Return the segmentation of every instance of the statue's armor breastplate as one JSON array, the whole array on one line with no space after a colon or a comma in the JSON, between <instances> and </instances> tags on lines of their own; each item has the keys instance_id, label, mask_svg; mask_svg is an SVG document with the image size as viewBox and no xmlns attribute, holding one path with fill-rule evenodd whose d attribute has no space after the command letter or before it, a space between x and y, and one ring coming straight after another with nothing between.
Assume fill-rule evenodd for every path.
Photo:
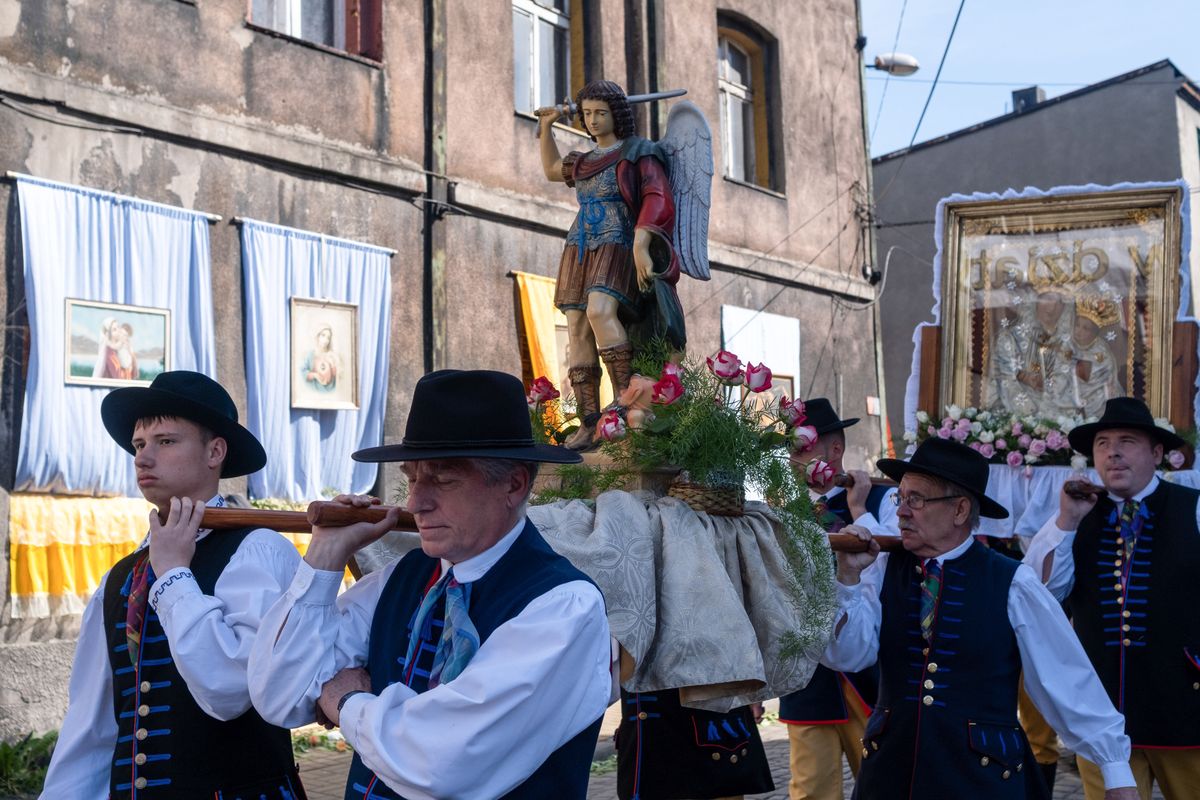
<instances>
[{"instance_id":1,"label":"statue's armor breastplate","mask_svg":"<svg viewBox=\"0 0 1200 800\"><path fill-rule=\"evenodd\" d=\"M576 179L575 186L580 208L568 234L568 242L576 244L581 254L604 244L613 244L631 248L633 225L630 210L625 203L617 185L617 162L592 176ZM589 154L584 159L595 157Z\"/></svg>"}]
</instances>

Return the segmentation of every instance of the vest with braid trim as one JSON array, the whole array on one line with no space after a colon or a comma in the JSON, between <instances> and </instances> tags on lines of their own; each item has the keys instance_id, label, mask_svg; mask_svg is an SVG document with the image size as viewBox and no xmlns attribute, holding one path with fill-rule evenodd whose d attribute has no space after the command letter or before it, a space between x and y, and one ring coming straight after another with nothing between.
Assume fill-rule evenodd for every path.
<instances>
[{"instance_id":1,"label":"vest with braid trim","mask_svg":"<svg viewBox=\"0 0 1200 800\"><path fill-rule=\"evenodd\" d=\"M818 664L806 688L784 695L780 700L780 721L792 724L819 724L848 722L849 714L842 689L842 680L848 681L867 707L867 714L876 699L879 675L877 667L873 665L861 671L850 673L837 672ZM855 522L848 507L847 493L842 491L827 502L826 507L846 524ZM885 486L872 486L866 504L867 511L877 519L880 506L890 487Z\"/></svg>"},{"instance_id":2,"label":"vest with braid trim","mask_svg":"<svg viewBox=\"0 0 1200 800\"><path fill-rule=\"evenodd\" d=\"M1126 731L1135 746L1162 747L1200 747L1200 669L1187 655L1200 656L1200 615L1196 610L1196 583L1200 570L1200 533L1196 525L1197 490L1162 481L1142 502L1146 517L1128 564L1117 564L1123 557L1118 506L1105 495L1080 523L1072 548L1075 578L1068 602L1077 635L1116 708L1125 715Z\"/></svg>"},{"instance_id":3,"label":"vest with braid trim","mask_svg":"<svg viewBox=\"0 0 1200 800\"><path fill-rule=\"evenodd\" d=\"M296 800L304 797L295 768L289 730L267 724L252 708L230 722L209 717L194 700L174 664L167 638L156 613L147 607L141 640L140 673L131 664L125 630L128 591L134 564L146 551L140 550L118 561L107 576L103 603L105 632L112 675L113 702L118 731L110 773L110 797L136 800L162 798L211 798L222 792L225 797L263 797L269 800ZM198 542L189 568L203 594L212 595L218 578L252 528L211 533Z\"/></svg>"},{"instance_id":4,"label":"vest with braid trim","mask_svg":"<svg viewBox=\"0 0 1200 800\"><path fill-rule=\"evenodd\" d=\"M975 543L960 557L943 563L942 585L935 614L932 643L925 643L920 626L922 560L906 551L890 553L880 597L882 608L879 650L880 694L864 732L864 756L854 796L863 800L924 800L928 798L970 798L974 800L1044 800L1048 795L1016 715L1021 662L1016 637L1008 617L1008 594L1018 563Z\"/></svg>"},{"instance_id":5,"label":"vest with braid trim","mask_svg":"<svg viewBox=\"0 0 1200 800\"><path fill-rule=\"evenodd\" d=\"M469 615L482 645L498 627L520 614L530 602L563 583L592 580L552 550L529 520L508 551L478 580L471 582ZM368 651L367 666L375 695L393 683L404 681L406 655L416 612L439 562L417 549L405 555L386 582L374 612ZM549 756L530 777L503 797L513 800L532 800L552 797L567 800L585 800L592 759L602 719L598 719ZM345 800L378 800L403 798L369 770L355 753L347 780ZM427 677L418 675L408 685L420 694L427 690ZM440 600L431 615L442 615ZM459 764L454 769L471 770L471 764ZM424 644L435 650L436 638ZM427 635L431 626L425 625Z\"/></svg>"}]
</instances>

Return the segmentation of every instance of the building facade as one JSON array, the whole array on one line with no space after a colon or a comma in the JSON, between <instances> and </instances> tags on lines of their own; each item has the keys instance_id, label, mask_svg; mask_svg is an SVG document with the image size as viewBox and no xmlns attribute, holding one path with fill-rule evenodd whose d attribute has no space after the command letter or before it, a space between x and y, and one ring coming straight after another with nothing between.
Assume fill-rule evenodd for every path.
<instances>
[{"instance_id":1,"label":"building facade","mask_svg":"<svg viewBox=\"0 0 1200 800\"><path fill-rule=\"evenodd\" d=\"M865 418L849 434L853 464L879 454L882 432L866 401L880 396L871 284L862 276L872 254L865 218L868 179L863 136L861 45L855 0L814 5L745 0L674 5L662 0L225 0L0 0L0 169L219 215L210 231L217 376L242 406L247 398L241 238L234 218L253 219L392 249L389 388L383 439L400 439L413 385L424 372L442 367L491 368L522 374L523 356L513 272L552 278L576 207L572 191L544 180L531 110L603 77L622 83L630 94L681 87L712 123L716 162L710 228L711 282L682 279L679 289L689 328L689 353L702 356L726 344L771 367L772 347L797 352L793 394L833 397L844 415ZM0 737L50 729L60 723L79 616L13 617L7 578L0 578L6 600L0 618ZM7 313L0 434L6 466L0 485L0 537L7 543L27 370L28 324L16 193L10 180L0 191L5 219L0 301ZM656 138L664 131L667 103L638 107L639 132ZM560 124L554 132L562 152L591 146L581 132ZM396 498L401 476L393 466L381 471L377 494ZM222 490L246 492L244 478Z\"/></svg>"},{"instance_id":2,"label":"building facade","mask_svg":"<svg viewBox=\"0 0 1200 800\"><path fill-rule=\"evenodd\" d=\"M1014 92L1013 112L872 160L879 263L887 269L886 287L880 305L888 417L897 443L903 433L905 388L913 356L912 332L917 324L932 321L933 260L936 251L934 211L939 200L950 195L1052 187L1185 180L1193 187L1200 186L1200 90L1170 62L1166 60L1048 100L1035 88ZM1192 247L1190 264L1193 277L1200 263L1200 254ZM1193 228L1200 218L1193 201L1190 218Z\"/></svg>"}]
</instances>

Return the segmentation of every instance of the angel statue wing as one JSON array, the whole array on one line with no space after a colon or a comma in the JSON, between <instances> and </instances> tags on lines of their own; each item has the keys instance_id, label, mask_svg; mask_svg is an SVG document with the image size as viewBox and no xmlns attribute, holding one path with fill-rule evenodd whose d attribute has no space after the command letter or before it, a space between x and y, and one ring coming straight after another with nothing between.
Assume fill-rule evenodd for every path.
<instances>
[{"instance_id":1,"label":"angel statue wing","mask_svg":"<svg viewBox=\"0 0 1200 800\"><path fill-rule=\"evenodd\" d=\"M657 143L667 159L675 214L673 245L683 272L696 279L708 280L710 276L707 246L712 177L714 172L711 129L700 109L691 102L683 101L673 105L668 116L665 135Z\"/></svg>"}]
</instances>

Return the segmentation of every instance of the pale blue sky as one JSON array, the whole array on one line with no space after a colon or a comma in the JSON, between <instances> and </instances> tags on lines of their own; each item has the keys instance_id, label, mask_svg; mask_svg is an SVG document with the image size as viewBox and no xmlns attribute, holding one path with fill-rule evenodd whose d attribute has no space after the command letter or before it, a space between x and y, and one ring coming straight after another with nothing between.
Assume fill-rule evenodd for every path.
<instances>
[{"instance_id":1,"label":"pale blue sky","mask_svg":"<svg viewBox=\"0 0 1200 800\"><path fill-rule=\"evenodd\" d=\"M1200 0L1026 0L967 0L939 82L917 137L917 143L1010 112L1012 90L1036 84L1044 87L1048 99L1167 58L1191 78L1200 81ZM867 70L868 119L873 157L907 147L933 80L959 5L958 0L908 0L896 50L916 56L922 69L910 78L890 78L881 109L885 72ZM868 38L864 58L892 50L903 0L861 0L864 33ZM1002 85L965 85L960 81Z\"/></svg>"}]
</instances>

